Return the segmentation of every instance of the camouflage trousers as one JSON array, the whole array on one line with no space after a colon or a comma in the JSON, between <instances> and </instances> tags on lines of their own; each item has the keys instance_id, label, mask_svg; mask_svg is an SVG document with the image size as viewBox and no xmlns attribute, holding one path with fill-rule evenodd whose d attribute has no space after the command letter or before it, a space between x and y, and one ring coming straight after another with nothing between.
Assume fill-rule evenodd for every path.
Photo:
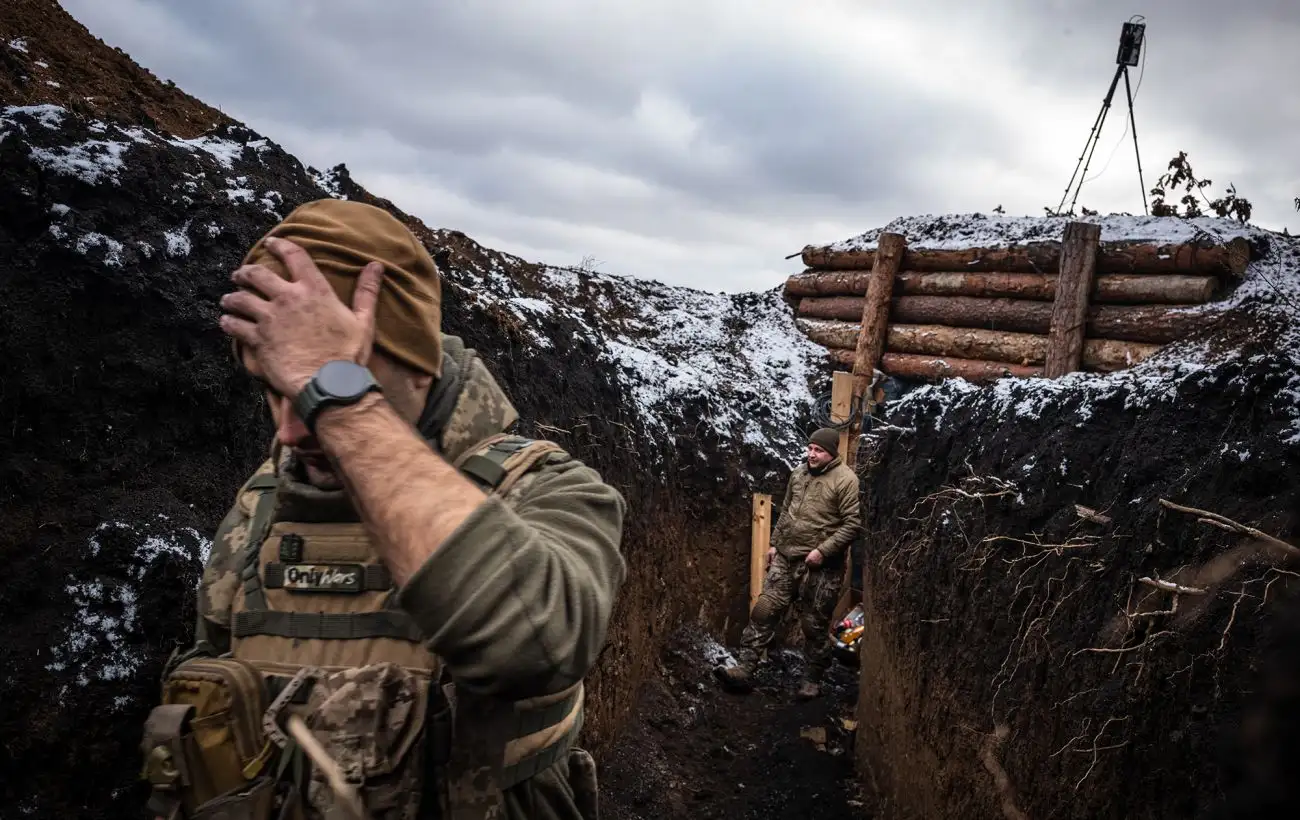
<instances>
[{"instance_id":1,"label":"camouflage trousers","mask_svg":"<svg viewBox=\"0 0 1300 820\"><path fill-rule=\"evenodd\" d=\"M800 623L804 636L809 679L819 681L831 664L832 650L829 635L830 621L842 587L843 566L815 570L807 566L802 559L790 559L778 554L774 555L765 577L762 590L741 637L739 660L752 671L762 653L770 645L783 618L793 604L800 613Z\"/></svg>"}]
</instances>

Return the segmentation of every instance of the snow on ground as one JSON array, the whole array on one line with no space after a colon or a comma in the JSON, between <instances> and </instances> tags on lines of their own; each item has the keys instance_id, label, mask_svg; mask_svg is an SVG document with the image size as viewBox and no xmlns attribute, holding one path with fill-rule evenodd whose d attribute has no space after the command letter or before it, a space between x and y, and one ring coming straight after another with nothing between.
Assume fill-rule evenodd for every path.
<instances>
[{"instance_id":1,"label":"snow on ground","mask_svg":"<svg viewBox=\"0 0 1300 820\"><path fill-rule=\"evenodd\" d=\"M1214 242L1225 242L1237 237L1254 237L1271 233L1226 219L1211 217L1188 219L1164 217L1117 215L1078 217L1019 217L994 214L912 216L896 219L885 226L828 245L834 251L875 249L880 233L898 233L907 237L908 247L940 250L998 246L1062 240L1066 224L1072 221L1090 222L1101 225L1101 242L1142 241L1169 244L1202 239Z\"/></svg>"},{"instance_id":2,"label":"snow on ground","mask_svg":"<svg viewBox=\"0 0 1300 820\"><path fill-rule=\"evenodd\" d=\"M791 312L776 290L759 294L721 294L569 268L543 267L540 278L545 298L526 293L510 278L508 265L494 263L465 282L481 298L490 298L519 317L539 348L552 344L526 323L537 315L572 320L582 337L603 349L603 359L614 365L649 433L686 445L682 439L706 432L725 441L757 447L790 465L798 457L805 432L796 421L814 402L810 379L816 384L826 352L797 330ZM696 430L683 435L678 421L688 407Z\"/></svg>"},{"instance_id":3,"label":"snow on ground","mask_svg":"<svg viewBox=\"0 0 1300 820\"><path fill-rule=\"evenodd\" d=\"M205 563L212 543L191 527L176 527L160 514L155 520L134 525L118 522L103 522L85 545L89 566L100 564L112 570L92 577L69 575L64 588L78 610L62 639L51 648L52 656L45 665L50 672L74 672L73 682L86 687L93 681L118 681L130 679L138 670L145 654L138 642L141 596L146 576L161 559Z\"/></svg>"}]
</instances>

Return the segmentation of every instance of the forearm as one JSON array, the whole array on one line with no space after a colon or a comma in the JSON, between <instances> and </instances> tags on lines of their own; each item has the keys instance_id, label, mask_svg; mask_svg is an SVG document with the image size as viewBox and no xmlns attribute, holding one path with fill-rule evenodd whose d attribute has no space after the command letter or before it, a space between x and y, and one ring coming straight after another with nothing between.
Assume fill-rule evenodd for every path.
<instances>
[{"instance_id":1,"label":"forearm","mask_svg":"<svg viewBox=\"0 0 1300 820\"><path fill-rule=\"evenodd\" d=\"M373 534L376 548L397 585L404 585L452 533L484 502L486 495L435 452L381 397L372 394L353 406L330 409L322 413L317 424L317 437L337 468L361 516Z\"/></svg>"}]
</instances>

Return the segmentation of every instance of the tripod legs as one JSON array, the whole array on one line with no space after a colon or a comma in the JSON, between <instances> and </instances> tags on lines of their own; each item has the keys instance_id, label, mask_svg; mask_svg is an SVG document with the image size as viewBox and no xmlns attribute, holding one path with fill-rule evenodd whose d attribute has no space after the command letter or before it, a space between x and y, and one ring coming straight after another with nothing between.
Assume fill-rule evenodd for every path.
<instances>
[{"instance_id":1,"label":"tripod legs","mask_svg":"<svg viewBox=\"0 0 1300 820\"><path fill-rule=\"evenodd\" d=\"M1123 71L1128 102L1129 114L1137 164L1139 179L1144 207L1144 214L1149 214L1149 209L1147 201L1147 193L1144 183L1137 137L1132 92L1127 66L1123 66Z\"/></svg>"},{"instance_id":2,"label":"tripod legs","mask_svg":"<svg viewBox=\"0 0 1300 820\"><path fill-rule=\"evenodd\" d=\"M1070 203L1071 213L1077 203L1079 195L1099 139L1102 127L1110 107L1121 76L1124 80L1128 105L1129 123L1132 129L1134 146L1137 159L1139 177L1145 213L1149 214L1145 185L1142 173L1140 154L1138 147L1132 89L1127 65L1122 64L1118 67L1081 155L1056 212L1060 213L1073 187L1075 193ZM1076 178L1079 184L1075 188Z\"/></svg>"}]
</instances>

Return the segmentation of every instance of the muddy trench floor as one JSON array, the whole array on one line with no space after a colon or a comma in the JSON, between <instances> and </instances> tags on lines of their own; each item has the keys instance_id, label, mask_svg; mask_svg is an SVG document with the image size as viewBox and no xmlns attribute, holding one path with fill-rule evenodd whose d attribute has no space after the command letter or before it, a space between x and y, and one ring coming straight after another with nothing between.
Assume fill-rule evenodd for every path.
<instances>
[{"instance_id":1,"label":"muddy trench floor","mask_svg":"<svg viewBox=\"0 0 1300 820\"><path fill-rule=\"evenodd\" d=\"M654 818L728 818L732 820L807 820L860 820L871 816L868 799L860 792L853 765L853 719L857 690L857 671L837 664L823 683L822 697L802 703L794 697L803 667L801 654L787 650L774 651L758 673L754 692L741 695L722 691L712 673L721 648L699 628L689 627L673 637L661 661L660 675L644 688L632 723L600 758L601 816L622 820L650 820Z\"/></svg>"}]
</instances>

